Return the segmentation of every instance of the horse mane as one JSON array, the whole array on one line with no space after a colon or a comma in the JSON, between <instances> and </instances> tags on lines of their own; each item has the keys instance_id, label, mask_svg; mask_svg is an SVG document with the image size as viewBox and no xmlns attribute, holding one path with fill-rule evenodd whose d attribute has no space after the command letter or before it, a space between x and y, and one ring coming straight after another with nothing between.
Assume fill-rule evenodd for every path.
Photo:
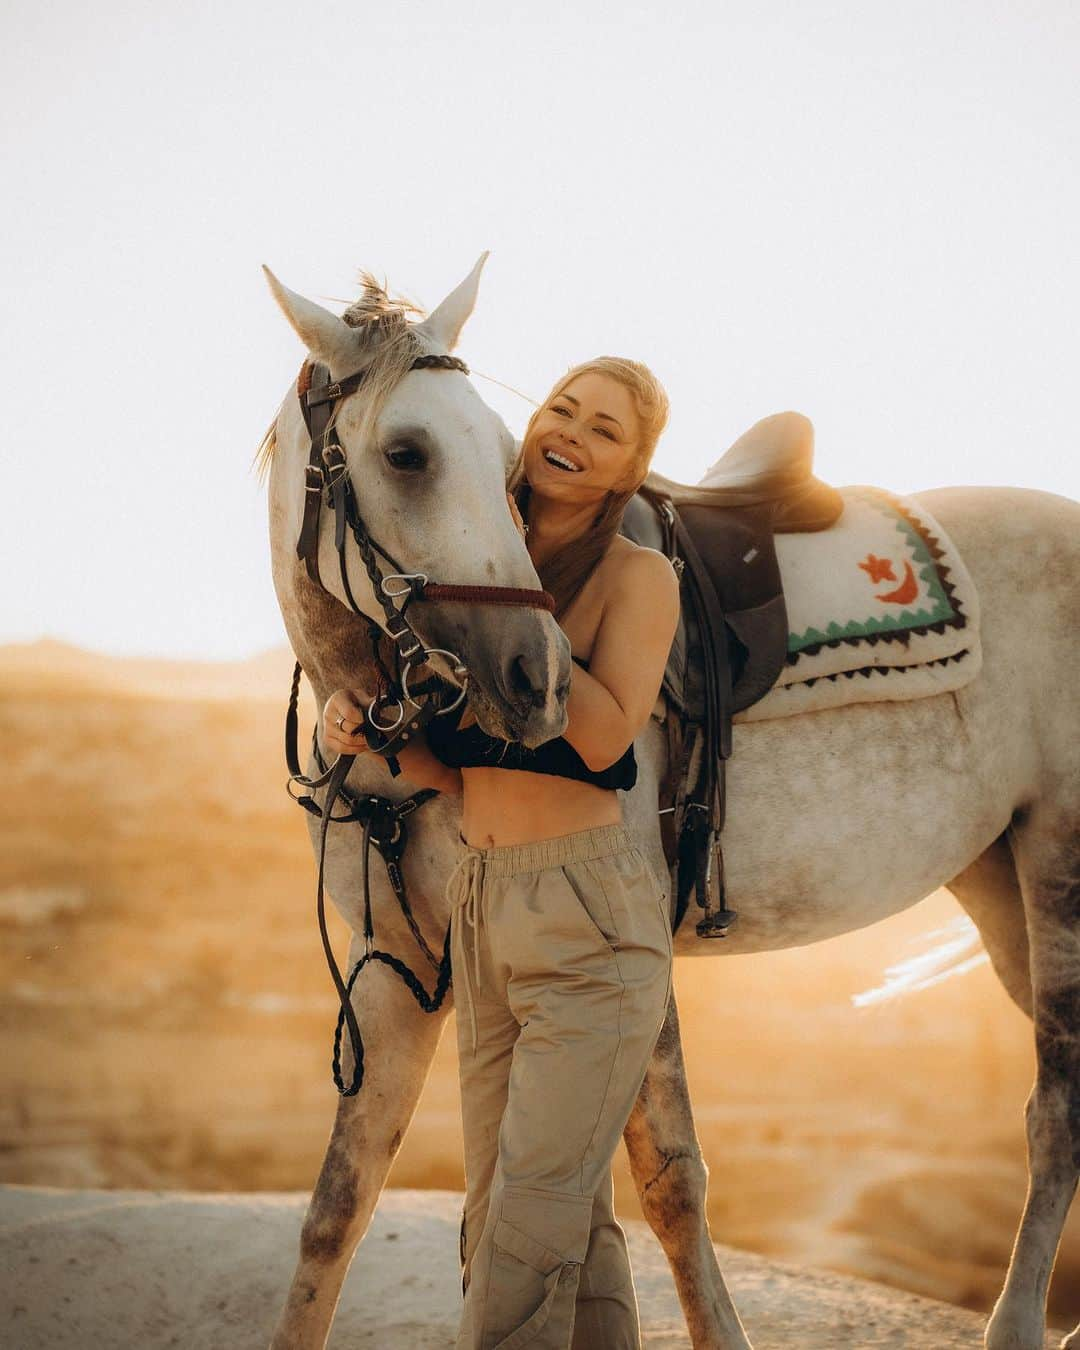
<instances>
[{"instance_id":1,"label":"horse mane","mask_svg":"<svg viewBox=\"0 0 1080 1350\"><path fill-rule=\"evenodd\" d=\"M380 284L370 272L361 269L359 276L362 294L346 308L341 317L346 324L359 331L361 364L366 360L367 375L363 386L364 408L362 419L362 435L368 435L389 394L411 367L414 360L427 349L410 320L411 316L423 317L425 311L407 298L391 296L384 282ZM260 483L272 463L277 444L276 432L280 406L261 440L252 463Z\"/></svg>"}]
</instances>

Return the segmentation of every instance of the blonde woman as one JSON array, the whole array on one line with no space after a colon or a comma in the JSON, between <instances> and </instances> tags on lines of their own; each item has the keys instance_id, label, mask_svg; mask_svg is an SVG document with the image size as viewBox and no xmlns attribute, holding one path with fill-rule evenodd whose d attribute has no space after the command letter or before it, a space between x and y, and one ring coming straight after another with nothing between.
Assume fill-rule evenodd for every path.
<instances>
[{"instance_id":1,"label":"blonde woman","mask_svg":"<svg viewBox=\"0 0 1080 1350\"><path fill-rule=\"evenodd\" d=\"M565 1350L573 1346L639 1350L638 1307L623 1233L613 1211L611 1163L664 1019L671 988L672 945L665 885L622 822L618 790L632 787L637 773L632 743L654 707L679 614L678 582L668 559L617 534L624 507L642 482L669 411L665 391L645 365L624 358L600 357L570 370L530 419L510 482L510 503L542 582L551 593L574 659L564 735L533 750L488 737L470 717L435 719L426 739L399 756L409 781L463 794L462 854L448 885L467 1187L463 1225L464 1305L457 1350ZM323 742L335 752L362 753L368 748L359 727L367 691L339 690L325 704Z\"/></svg>"}]
</instances>

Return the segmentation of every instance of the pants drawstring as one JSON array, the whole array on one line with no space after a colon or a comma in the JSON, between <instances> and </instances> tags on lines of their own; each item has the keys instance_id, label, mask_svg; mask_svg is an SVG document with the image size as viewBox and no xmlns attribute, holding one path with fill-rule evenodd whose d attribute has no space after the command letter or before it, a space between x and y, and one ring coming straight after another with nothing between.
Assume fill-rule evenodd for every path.
<instances>
[{"instance_id":1,"label":"pants drawstring","mask_svg":"<svg viewBox=\"0 0 1080 1350\"><path fill-rule=\"evenodd\" d=\"M475 1004L475 991L480 985L478 926L478 909L482 893L483 873L483 856L481 851L467 846L454 868L447 883L446 896L452 908L452 922L461 922L472 928L472 942L474 966L474 984L471 988L468 973L468 954L466 950L462 973L464 977L462 992L466 995L469 1010L473 1055L478 1049L478 1022ZM462 932L463 948L465 936Z\"/></svg>"}]
</instances>

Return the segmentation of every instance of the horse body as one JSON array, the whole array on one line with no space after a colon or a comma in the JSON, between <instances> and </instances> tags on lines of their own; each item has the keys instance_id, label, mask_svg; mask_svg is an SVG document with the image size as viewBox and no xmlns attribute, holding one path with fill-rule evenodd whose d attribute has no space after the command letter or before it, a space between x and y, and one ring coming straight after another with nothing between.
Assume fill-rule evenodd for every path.
<instances>
[{"instance_id":1,"label":"horse body","mask_svg":"<svg viewBox=\"0 0 1080 1350\"><path fill-rule=\"evenodd\" d=\"M735 726L723 840L727 898L740 917L725 939L700 939L689 916L676 933L677 955L729 955L803 945L877 922L948 884L973 918L1007 991L1035 1020L1039 1072L1027 1109L1032 1183L1006 1287L986 1334L990 1350L1041 1348L1049 1273L1080 1163L1080 708L1080 506L1050 494L1017 489L945 488L917 494L959 548L981 597L983 665L976 678L958 691L899 703L866 703ZM307 1350L324 1345L343 1279L418 1100L450 1005L425 1016L402 985L381 967L371 967L352 995L367 1048L363 1091L342 1101L301 1236L300 1259L273 1346ZM717 1266L705 1217L706 1167L695 1138L674 1002L624 1138L644 1210L669 1258L695 1350L735 1350L749 1345ZM331 691L371 679L367 626L308 579L294 551L306 450L298 417L285 408L280 421L269 496L274 576L287 632L322 707ZM410 817L405 869L413 911L433 950L440 951L450 912L442 891L458 849L459 803L440 797ZM656 790L666 768L667 738L655 718L638 739L639 783L624 801L626 818L662 866ZM361 858L354 826L330 830L326 866L327 890L355 934L361 933ZM371 880L378 946L409 960L433 984L376 860ZM349 773L348 788L402 799L413 789L372 756L362 756ZM466 496L458 534L441 540L452 552L424 563L462 577L475 518ZM498 702L476 688L478 716L495 730ZM497 686L497 660L485 669ZM319 825L307 816L314 843Z\"/></svg>"}]
</instances>

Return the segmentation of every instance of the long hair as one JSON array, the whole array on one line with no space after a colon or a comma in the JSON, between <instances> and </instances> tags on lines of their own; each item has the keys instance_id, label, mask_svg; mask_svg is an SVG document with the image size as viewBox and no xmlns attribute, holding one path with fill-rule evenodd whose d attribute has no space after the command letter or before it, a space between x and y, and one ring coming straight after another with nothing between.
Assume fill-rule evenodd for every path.
<instances>
[{"instance_id":1,"label":"long hair","mask_svg":"<svg viewBox=\"0 0 1080 1350\"><path fill-rule=\"evenodd\" d=\"M531 490L524 473L524 450L529 441L537 418L574 379L583 374L598 373L616 379L630 391L636 406L640 427L638 443L624 483L607 492L598 513L586 531L563 546L537 570L542 584L555 598L555 617L561 617L579 594L619 531L624 510L646 477L655 448L668 419L669 399L658 379L643 363L620 357L600 356L571 368L531 416L523 437L521 451L510 475L509 484L522 515L526 519Z\"/></svg>"}]
</instances>

